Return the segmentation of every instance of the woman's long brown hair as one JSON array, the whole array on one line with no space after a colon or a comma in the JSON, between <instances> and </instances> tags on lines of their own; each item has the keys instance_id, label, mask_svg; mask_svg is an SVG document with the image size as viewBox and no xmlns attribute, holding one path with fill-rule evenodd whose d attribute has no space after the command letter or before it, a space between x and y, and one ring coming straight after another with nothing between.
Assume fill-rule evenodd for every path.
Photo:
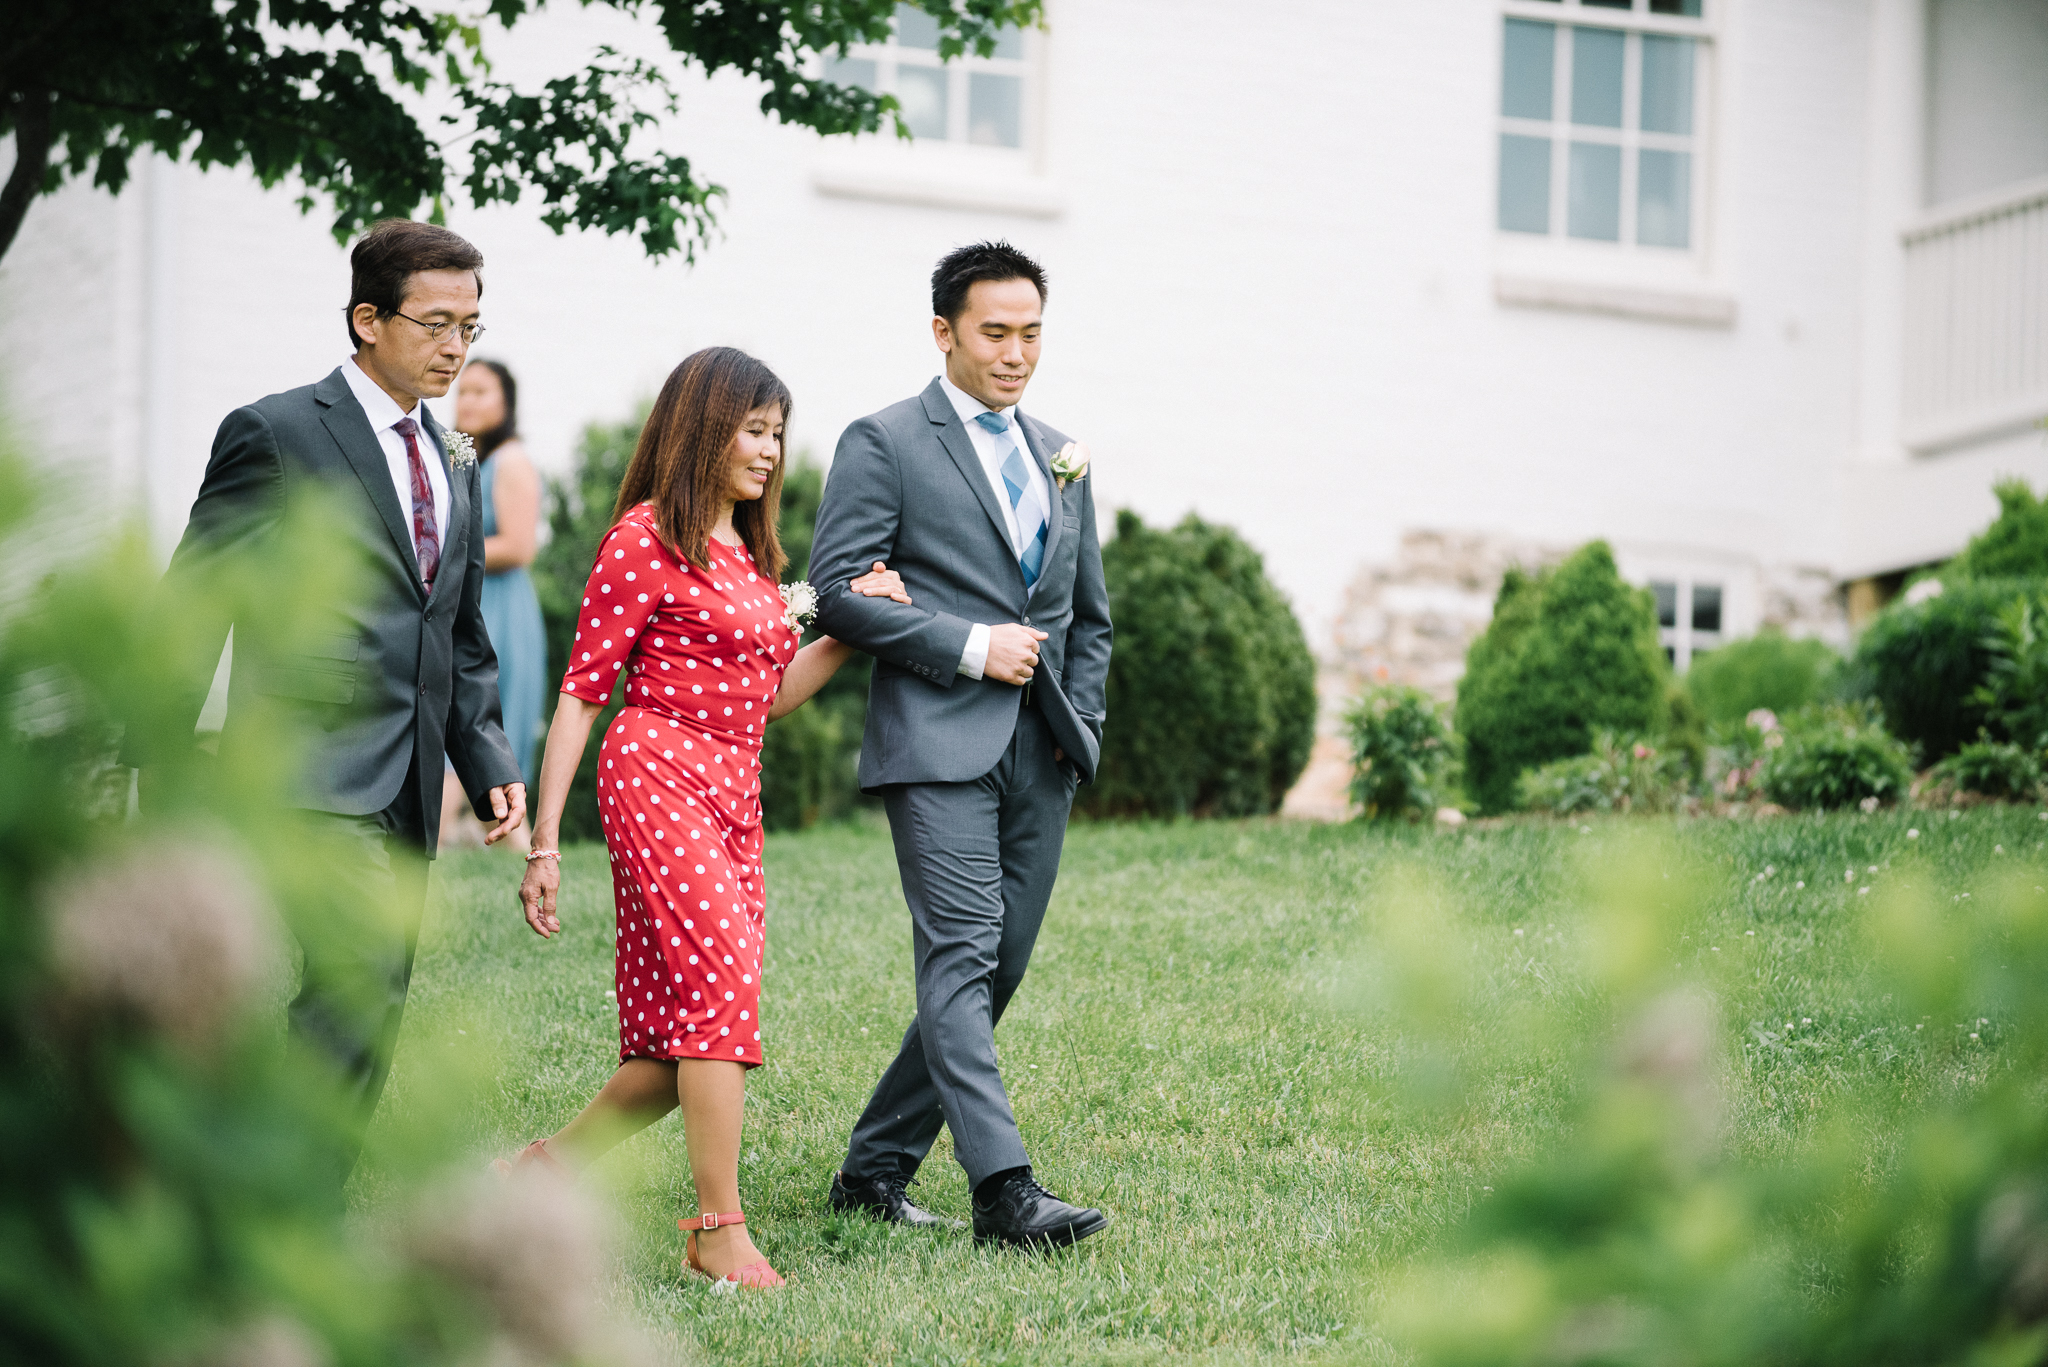
<instances>
[{"instance_id":1,"label":"woman's long brown hair","mask_svg":"<svg viewBox=\"0 0 2048 1367\"><path fill-rule=\"evenodd\" d=\"M652 500L658 532L672 552L708 569L707 543L729 491L728 451L749 412L772 404L780 407L786 428L780 451L786 457L791 394L785 384L760 361L734 348L712 347L688 355L668 377L642 431L621 485L613 514L614 525L638 503ZM787 561L776 532L786 459L779 457L762 498L736 503L733 524L763 576L778 583Z\"/></svg>"}]
</instances>

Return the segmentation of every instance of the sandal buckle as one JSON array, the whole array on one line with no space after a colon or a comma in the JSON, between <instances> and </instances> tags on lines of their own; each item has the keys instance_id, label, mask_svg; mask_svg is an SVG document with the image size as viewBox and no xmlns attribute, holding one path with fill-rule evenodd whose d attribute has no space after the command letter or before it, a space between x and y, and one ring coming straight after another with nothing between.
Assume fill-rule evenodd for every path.
<instances>
[{"instance_id":1,"label":"sandal buckle","mask_svg":"<svg viewBox=\"0 0 2048 1367\"><path fill-rule=\"evenodd\" d=\"M719 1218L716 1212L707 1212L701 1216L701 1228L707 1231L716 1230L719 1226Z\"/></svg>"}]
</instances>

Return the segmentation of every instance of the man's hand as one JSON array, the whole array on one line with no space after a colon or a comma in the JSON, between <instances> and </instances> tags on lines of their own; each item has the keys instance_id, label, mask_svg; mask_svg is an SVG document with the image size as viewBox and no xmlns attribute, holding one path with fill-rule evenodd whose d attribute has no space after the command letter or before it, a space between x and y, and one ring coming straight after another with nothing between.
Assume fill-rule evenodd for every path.
<instances>
[{"instance_id":1,"label":"man's hand","mask_svg":"<svg viewBox=\"0 0 2048 1367\"><path fill-rule=\"evenodd\" d=\"M526 792L524 783L514 783L492 788L489 793L493 813L500 823L485 834L486 845L493 844L518 830L524 823L526 815Z\"/></svg>"},{"instance_id":2,"label":"man's hand","mask_svg":"<svg viewBox=\"0 0 2048 1367\"><path fill-rule=\"evenodd\" d=\"M851 581L849 587L852 592L866 596L882 596L907 605L913 601L900 576L894 571L888 569L883 561L877 560L869 573Z\"/></svg>"},{"instance_id":3,"label":"man's hand","mask_svg":"<svg viewBox=\"0 0 2048 1367\"><path fill-rule=\"evenodd\" d=\"M1048 638L1046 632L1014 623L991 626L987 656L983 669L984 677L1019 686L1031 680L1039 663L1038 643Z\"/></svg>"},{"instance_id":4,"label":"man's hand","mask_svg":"<svg viewBox=\"0 0 2048 1367\"><path fill-rule=\"evenodd\" d=\"M557 895L560 879L558 859L541 858L528 861L519 894L526 921L535 932L545 939L560 931L561 927L557 912Z\"/></svg>"}]
</instances>

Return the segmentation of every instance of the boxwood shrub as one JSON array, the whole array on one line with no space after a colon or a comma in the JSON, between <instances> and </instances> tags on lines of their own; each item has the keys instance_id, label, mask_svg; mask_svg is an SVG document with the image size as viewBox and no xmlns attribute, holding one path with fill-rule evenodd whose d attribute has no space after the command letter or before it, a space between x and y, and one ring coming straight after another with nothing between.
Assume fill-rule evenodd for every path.
<instances>
[{"instance_id":1,"label":"boxwood shrub","mask_svg":"<svg viewBox=\"0 0 2048 1367\"><path fill-rule=\"evenodd\" d=\"M1315 665L1303 633L1288 603L1267 578L1260 557L1232 530L1190 516L1169 530L1148 528L1135 513L1124 510L1102 555L1116 633L1107 686L1108 721L1098 782L1080 789L1078 806L1094 815L1237 816L1274 811L1307 762L1316 720Z\"/></svg>"},{"instance_id":2,"label":"boxwood shrub","mask_svg":"<svg viewBox=\"0 0 2048 1367\"><path fill-rule=\"evenodd\" d=\"M1659 648L1653 598L1621 580L1608 545L1598 540L1583 547L1553 569L1533 576L1514 569L1504 579L1490 626L1471 646L1457 695L1456 726L1465 746L1465 788L1486 812L1499 812L1515 806L1520 773L1551 761L1586 754L1598 729L1631 735L1657 734L1666 716L1669 669Z\"/></svg>"}]
</instances>

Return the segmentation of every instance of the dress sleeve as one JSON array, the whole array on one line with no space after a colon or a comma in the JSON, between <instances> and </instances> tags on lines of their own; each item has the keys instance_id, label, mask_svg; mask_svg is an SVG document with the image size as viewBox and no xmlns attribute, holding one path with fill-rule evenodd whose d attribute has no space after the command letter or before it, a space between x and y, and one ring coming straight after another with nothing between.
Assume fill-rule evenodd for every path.
<instances>
[{"instance_id":1,"label":"dress sleeve","mask_svg":"<svg viewBox=\"0 0 2048 1367\"><path fill-rule=\"evenodd\" d=\"M649 530L630 517L613 526L603 542L586 586L561 692L601 705L611 699L621 670L630 663L641 634L659 609L664 577L661 549Z\"/></svg>"}]
</instances>

